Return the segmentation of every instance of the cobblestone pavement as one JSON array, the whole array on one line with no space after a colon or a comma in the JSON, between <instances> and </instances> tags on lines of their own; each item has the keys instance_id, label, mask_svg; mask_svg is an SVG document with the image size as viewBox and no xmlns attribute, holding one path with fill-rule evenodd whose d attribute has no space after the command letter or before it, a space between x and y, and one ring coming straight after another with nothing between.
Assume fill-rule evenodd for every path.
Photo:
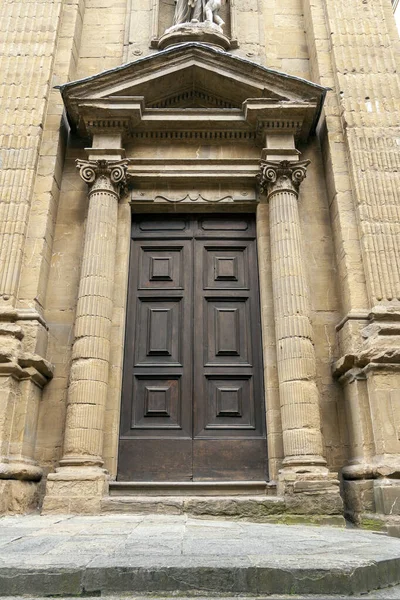
<instances>
[{"instance_id":1,"label":"cobblestone pavement","mask_svg":"<svg viewBox=\"0 0 400 600\"><path fill-rule=\"evenodd\" d=\"M329 527L291 526L217 520L199 520L181 516L141 516L120 515L95 517L32 516L0 518L0 595L17 597L24 594L33 596L123 594L109 598L119 599L127 592L164 594L180 592L183 597L189 592L210 597L214 594L289 594L314 593L323 598L324 594L353 595L390 584L400 584L400 539L373 532ZM374 593L363 598L400 598L399 587Z\"/></svg>"}]
</instances>

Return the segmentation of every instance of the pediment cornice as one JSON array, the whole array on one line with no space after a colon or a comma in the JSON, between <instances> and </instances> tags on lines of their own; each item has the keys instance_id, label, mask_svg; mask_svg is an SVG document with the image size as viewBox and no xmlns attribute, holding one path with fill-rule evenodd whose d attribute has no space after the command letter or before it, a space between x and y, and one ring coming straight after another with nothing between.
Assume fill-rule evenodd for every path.
<instances>
[{"instance_id":1,"label":"pediment cornice","mask_svg":"<svg viewBox=\"0 0 400 600\"><path fill-rule=\"evenodd\" d=\"M90 77L59 86L71 124L83 135L92 135L96 132L118 131L127 136L163 131L192 133L196 131L245 132L258 135L267 129L290 131L300 138L306 138L312 130L320 113L326 92L325 88L303 79L282 73L200 43L192 42L173 47Z\"/></svg>"}]
</instances>

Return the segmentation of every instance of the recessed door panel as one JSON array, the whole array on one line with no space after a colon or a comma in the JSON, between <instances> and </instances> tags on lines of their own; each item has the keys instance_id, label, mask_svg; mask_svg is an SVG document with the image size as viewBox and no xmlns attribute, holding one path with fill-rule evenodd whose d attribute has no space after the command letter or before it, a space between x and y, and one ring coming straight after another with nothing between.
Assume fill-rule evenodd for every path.
<instances>
[{"instance_id":1,"label":"recessed door panel","mask_svg":"<svg viewBox=\"0 0 400 600\"><path fill-rule=\"evenodd\" d=\"M171 376L139 376L135 375L133 383L133 397L131 429L148 430L174 430L175 433L183 432L182 425L181 398L181 378L179 375ZM185 433L190 436L190 431Z\"/></svg>"},{"instance_id":2,"label":"recessed door panel","mask_svg":"<svg viewBox=\"0 0 400 600\"><path fill-rule=\"evenodd\" d=\"M159 216L136 217L133 228L125 353L118 474L118 479L124 481L253 480L266 478L266 446L257 266L254 217L248 216Z\"/></svg>"},{"instance_id":3,"label":"recessed door panel","mask_svg":"<svg viewBox=\"0 0 400 600\"><path fill-rule=\"evenodd\" d=\"M254 391L252 376L244 376L240 377L224 378L216 376L206 376L207 382L208 407L205 429L209 431L214 430L228 429L243 430L255 430Z\"/></svg>"},{"instance_id":4,"label":"recessed door panel","mask_svg":"<svg viewBox=\"0 0 400 600\"><path fill-rule=\"evenodd\" d=\"M248 273L245 268L248 262L247 255L247 245L241 245L223 248L213 245L205 245L204 250L205 255L204 258L205 265L204 274L204 289L248 289Z\"/></svg>"},{"instance_id":5,"label":"recessed door panel","mask_svg":"<svg viewBox=\"0 0 400 600\"><path fill-rule=\"evenodd\" d=\"M138 315L135 336L135 367L154 365L167 365L182 366L182 335L184 302L183 298L164 299L146 298L138 297L137 302Z\"/></svg>"},{"instance_id":6,"label":"recessed door panel","mask_svg":"<svg viewBox=\"0 0 400 600\"><path fill-rule=\"evenodd\" d=\"M184 257L183 246L173 247L162 246L158 247L144 244L140 246L139 267L139 290L154 289L183 289L184 265Z\"/></svg>"},{"instance_id":7,"label":"recessed door panel","mask_svg":"<svg viewBox=\"0 0 400 600\"><path fill-rule=\"evenodd\" d=\"M251 366L250 331L250 316L248 298L232 300L223 298L219 299L211 298L205 298L206 303L204 319L205 353L205 366L227 365L235 366L239 364Z\"/></svg>"}]
</instances>

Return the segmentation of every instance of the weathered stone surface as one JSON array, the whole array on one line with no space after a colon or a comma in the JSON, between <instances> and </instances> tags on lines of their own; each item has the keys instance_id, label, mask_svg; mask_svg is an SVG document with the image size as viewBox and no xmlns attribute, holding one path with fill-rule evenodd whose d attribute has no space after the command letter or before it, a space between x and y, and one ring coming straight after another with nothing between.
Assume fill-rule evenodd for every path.
<instances>
[{"instance_id":1,"label":"weathered stone surface","mask_svg":"<svg viewBox=\"0 0 400 600\"><path fill-rule=\"evenodd\" d=\"M255 496L251 497L241 496L198 497L176 496L149 497L128 495L130 496L119 496L104 497L101 503L101 514L166 515L182 514L202 518L243 520L263 523L292 524L317 524L344 527L345 522L337 502L337 496L324 501L319 497L302 499L292 504L282 498Z\"/></svg>"},{"instance_id":2,"label":"weathered stone surface","mask_svg":"<svg viewBox=\"0 0 400 600\"><path fill-rule=\"evenodd\" d=\"M355 480L351 481L343 480L343 497L346 517L349 518L352 522L359 523L361 514L364 513L374 513L376 509L375 505L374 488L374 480Z\"/></svg>"},{"instance_id":3,"label":"weathered stone surface","mask_svg":"<svg viewBox=\"0 0 400 600\"><path fill-rule=\"evenodd\" d=\"M283 508L283 499L271 498L266 499L258 498L249 499L235 498L226 499L222 498L218 499L198 499L189 499L184 501L184 511L194 515L211 516L217 516L247 518L257 520L273 514L281 513Z\"/></svg>"},{"instance_id":4,"label":"weathered stone surface","mask_svg":"<svg viewBox=\"0 0 400 600\"><path fill-rule=\"evenodd\" d=\"M100 469L92 479L76 471L69 477L50 474L44 504L46 512L100 512L107 504L107 471L113 479L117 475L120 407L131 218L130 198L106 167L107 183L89 192L75 171L75 160L85 161L84 146L89 144L89 162L130 160L134 181L133 210L256 211L269 475L278 485L287 516L321 519L341 516L339 489L327 476L343 469L343 493L346 515L361 523L399 514L400 438L400 297L398 155L399 40L388 0L369 2L322 0L264 3L247 0L223 3L224 34L200 35L189 66L183 53L171 68L172 46L162 60L164 44L185 42L185 32L175 30L160 39L172 23L174 8L170 2L148 0L87 2L52 0L16 0L3 3L1 116L0 227L0 513L29 511L43 499L42 475L65 465ZM250 502L239 509L236 500L187 499L177 504L160 501L160 510L264 519L280 515L276 503ZM67 110L69 120L78 129L68 136L62 97L54 87L114 68L79 110ZM144 102L130 91L131 79L122 86L122 63L131 60L142 77L146 55L160 61L147 83ZM257 203L255 178L262 153L264 175L276 188L268 203ZM316 470L307 481L297 473L293 479L279 473L291 465L308 468L326 464L325 478ZM233 56L241 64L240 78L230 66L219 80L222 67ZM220 45L231 51L208 55L200 43ZM306 178L291 179L298 166L311 159ZM306 86L314 91L293 110L293 101ZM314 101L328 89L322 116ZM202 29L191 22L183 27L189 37ZM98 102L105 80L112 83L107 97ZM121 499L107 510L133 509ZM138 502L135 510L153 510L155 504ZM84 80L82 87L89 89L94 80ZM286 174L276 168L286 160Z\"/></svg>"},{"instance_id":5,"label":"weathered stone surface","mask_svg":"<svg viewBox=\"0 0 400 600\"><path fill-rule=\"evenodd\" d=\"M182 516L149 516L139 517L110 515L99 517L9 517L0 520L0 540L7 531L8 542L0 543L0 596L17 596L28 591L32 596L97 595L155 593L182 596L196 592L211 595L231 594L242 595L292 594L355 595L399 582L400 542L397 538L356 530L262 524L214 520L203 521Z\"/></svg>"},{"instance_id":6,"label":"weathered stone surface","mask_svg":"<svg viewBox=\"0 0 400 600\"><path fill-rule=\"evenodd\" d=\"M184 502L183 499L171 498L164 498L156 500L152 499L128 497L117 497L113 496L113 497L103 499L101 505L101 512L106 514L110 513L157 514L182 514Z\"/></svg>"},{"instance_id":7,"label":"weathered stone surface","mask_svg":"<svg viewBox=\"0 0 400 600\"><path fill-rule=\"evenodd\" d=\"M13 479L0 480L0 514L26 514L37 510L40 496L37 483L30 481L21 481Z\"/></svg>"},{"instance_id":8,"label":"weathered stone surface","mask_svg":"<svg viewBox=\"0 0 400 600\"><path fill-rule=\"evenodd\" d=\"M374 495L377 512L387 515L400 515L400 484L399 480L382 478L375 481L374 484Z\"/></svg>"},{"instance_id":9,"label":"weathered stone surface","mask_svg":"<svg viewBox=\"0 0 400 600\"><path fill-rule=\"evenodd\" d=\"M389 535L400 538L400 524L395 524L397 525L388 525L387 527L387 531Z\"/></svg>"}]
</instances>

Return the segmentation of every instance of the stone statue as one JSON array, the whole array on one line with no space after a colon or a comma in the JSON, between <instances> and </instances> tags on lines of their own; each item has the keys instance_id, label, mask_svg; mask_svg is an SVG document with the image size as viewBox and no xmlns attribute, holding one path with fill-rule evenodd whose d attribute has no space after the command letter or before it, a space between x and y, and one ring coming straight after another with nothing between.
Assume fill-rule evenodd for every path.
<instances>
[{"instance_id":1,"label":"stone statue","mask_svg":"<svg viewBox=\"0 0 400 600\"><path fill-rule=\"evenodd\" d=\"M173 26L186 23L204 23L215 24L220 27L224 26L224 22L218 13L221 7L221 0L176 0L176 5L175 9Z\"/></svg>"}]
</instances>

